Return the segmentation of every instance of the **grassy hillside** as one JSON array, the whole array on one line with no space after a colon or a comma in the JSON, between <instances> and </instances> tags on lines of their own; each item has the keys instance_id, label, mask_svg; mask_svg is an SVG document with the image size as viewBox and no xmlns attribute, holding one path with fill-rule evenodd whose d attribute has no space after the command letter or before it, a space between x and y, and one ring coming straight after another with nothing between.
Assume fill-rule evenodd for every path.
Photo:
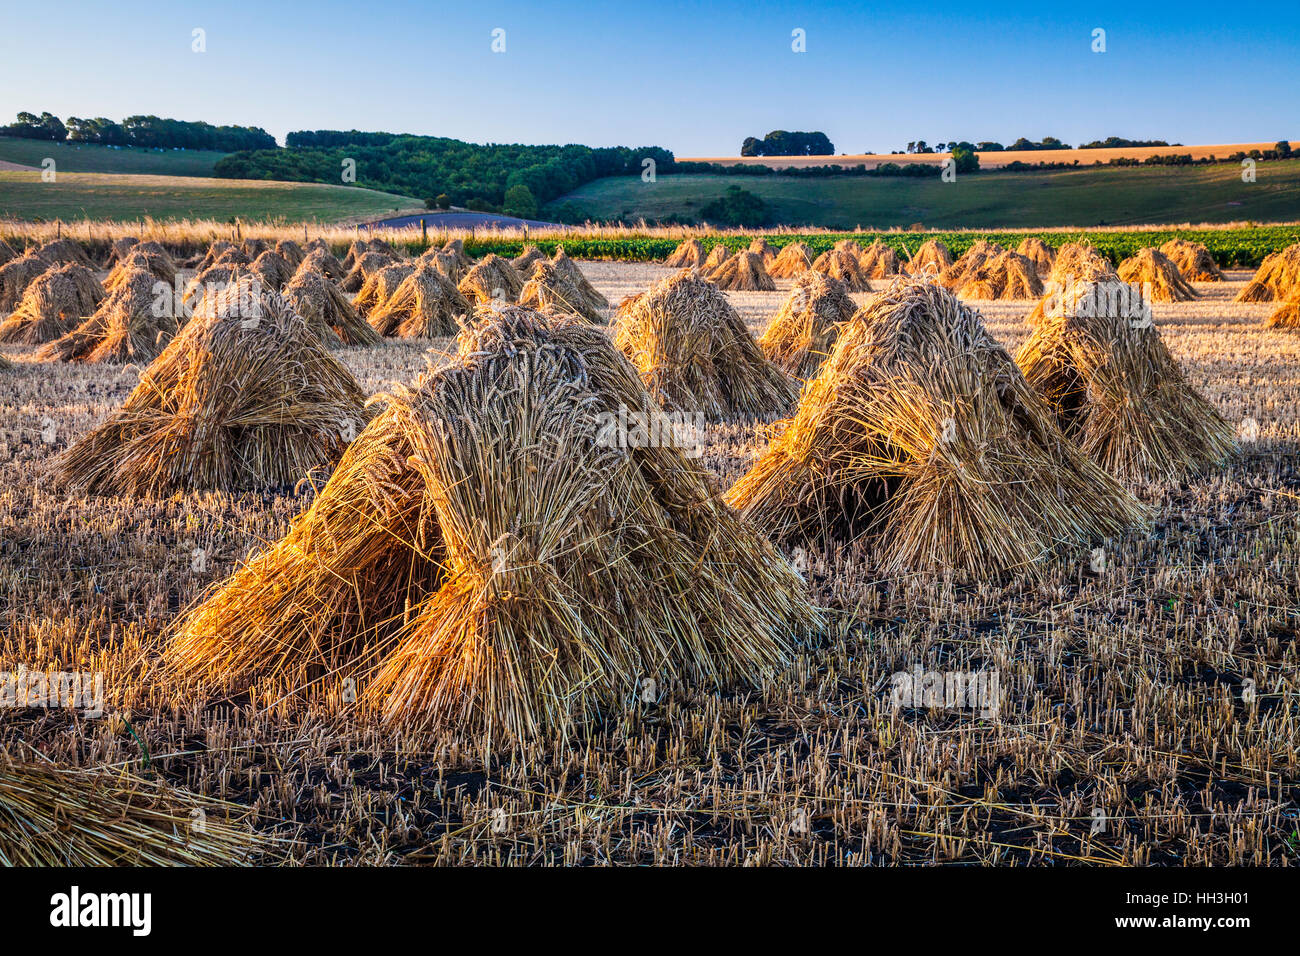
<instances>
[{"instance_id":1,"label":"grassy hillside","mask_svg":"<svg viewBox=\"0 0 1300 956\"><path fill-rule=\"evenodd\" d=\"M422 206L416 199L361 188L307 183L291 183L183 177L60 172L55 183L42 183L38 174L28 171L0 172L0 216L26 220L87 219L126 221L149 217L161 220L204 219L227 221L237 216L244 219L331 222L357 217L374 217Z\"/></svg>"},{"instance_id":2,"label":"grassy hillside","mask_svg":"<svg viewBox=\"0 0 1300 956\"><path fill-rule=\"evenodd\" d=\"M612 177L591 182L556 201L557 206L567 202L594 221L680 218L698 221L701 208L735 184L758 195L769 204L774 223L841 228L886 228L921 223L930 228L968 228L1122 225L1190 222L1285 221L1300 219L1300 159L1259 163L1255 184L1242 183L1240 167L1233 164L1194 167L1094 168L1041 172L985 172L957 177L955 182L892 177L799 178L779 176L666 175L649 184L636 177Z\"/></svg>"},{"instance_id":3,"label":"grassy hillside","mask_svg":"<svg viewBox=\"0 0 1300 956\"><path fill-rule=\"evenodd\" d=\"M215 162L226 154L218 151L186 150L154 150L130 148L117 149L95 144L72 144L4 137L0 137L0 161L40 168L44 157L54 158L57 172L90 172L211 177Z\"/></svg>"}]
</instances>

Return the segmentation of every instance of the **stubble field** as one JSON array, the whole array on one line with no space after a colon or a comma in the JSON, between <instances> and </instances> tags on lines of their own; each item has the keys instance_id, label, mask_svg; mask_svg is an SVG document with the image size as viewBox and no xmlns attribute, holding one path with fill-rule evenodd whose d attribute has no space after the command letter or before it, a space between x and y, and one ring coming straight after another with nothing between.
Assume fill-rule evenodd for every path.
<instances>
[{"instance_id":1,"label":"stubble field","mask_svg":"<svg viewBox=\"0 0 1300 956\"><path fill-rule=\"evenodd\" d=\"M1153 513L1150 525L1105 544L1105 569L1097 573L1089 552L1061 553L1031 573L969 585L930 576L881 577L867 552L809 554L807 576L815 601L833 610L831 629L789 671L753 692L722 695L686 686L663 687L595 726L515 751L475 737L381 734L330 687L304 702L248 697L216 704L177 696L152 678L158 652L178 614L256 549L278 539L311 498L311 485L268 495L186 494L163 500L69 497L46 477L51 459L120 404L137 381L138 368L34 364L28 351L6 351L19 365L0 379L0 668L103 671L109 714L94 720L63 710L0 714L0 747L78 766L117 765L245 805L270 863L432 863L1285 864L1300 856L1297 754L1297 555L1300 551L1300 335L1261 328L1271 306L1231 303L1249 274L1235 271L1192 303L1155 306L1156 323L1191 380L1232 423L1252 419L1240 458L1227 468L1180 485L1140 488ZM922 671L998 671L1002 696L996 717L970 711L891 705L891 674ZM426 361L422 344L390 343L338 353L369 393L412 379ZM705 461L724 490L768 441L762 425L709 425ZM614 303L671 271L655 265L586 262L583 272ZM991 332L1013 351L1027 337L1029 302L980 303ZM728 293L756 334L777 309L790 283L773 293Z\"/></svg>"}]
</instances>

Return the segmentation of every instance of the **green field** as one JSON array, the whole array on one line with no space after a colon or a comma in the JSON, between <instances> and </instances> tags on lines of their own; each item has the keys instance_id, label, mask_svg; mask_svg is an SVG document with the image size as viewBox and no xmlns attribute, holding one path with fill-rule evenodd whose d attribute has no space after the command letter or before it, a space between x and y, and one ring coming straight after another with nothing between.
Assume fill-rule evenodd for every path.
<instances>
[{"instance_id":1,"label":"green field","mask_svg":"<svg viewBox=\"0 0 1300 956\"><path fill-rule=\"evenodd\" d=\"M5 137L0 137L0 160L40 169L44 158L54 158L57 172L91 172L208 177L212 175L215 162L226 154L219 151L185 150L155 150L131 148L118 149L92 144L73 144Z\"/></svg>"},{"instance_id":2,"label":"green field","mask_svg":"<svg viewBox=\"0 0 1300 956\"><path fill-rule=\"evenodd\" d=\"M150 217L160 220L195 219L229 220L233 219L331 222L360 217L373 217L423 206L417 199L348 186L188 177L81 173L59 173L54 183L43 183L38 173L27 171L0 171L0 216L25 220L84 219L128 221Z\"/></svg>"},{"instance_id":3,"label":"green field","mask_svg":"<svg viewBox=\"0 0 1300 956\"><path fill-rule=\"evenodd\" d=\"M613 177L593 181L557 200L556 205L571 203L589 220L700 220L699 210L734 184L761 196L769 205L773 223L845 229L907 227L918 222L929 228L1045 227L1253 221L1292 221L1300 218L1300 159L1258 163L1256 183L1242 183L1240 167L1234 164L1188 167L1091 168L1038 172L983 172L960 176L952 183L926 178L848 176L825 178L798 178L782 176L663 175L650 184L637 177Z\"/></svg>"}]
</instances>

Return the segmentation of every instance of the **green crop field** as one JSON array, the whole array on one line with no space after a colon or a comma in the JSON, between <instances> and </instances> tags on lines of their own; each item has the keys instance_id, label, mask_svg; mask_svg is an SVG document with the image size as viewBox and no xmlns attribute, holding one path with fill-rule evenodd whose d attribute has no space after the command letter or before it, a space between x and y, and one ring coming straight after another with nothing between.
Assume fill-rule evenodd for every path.
<instances>
[{"instance_id":1,"label":"green crop field","mask_svg":"<svg viewBox=\"0 0 1300 956\"><path fill-rule=\"evenodd\" d=\"M251 180L93 173L58 173L55 183L42 182L39 174L28 171L0 171L0 217L25 220L82 219L128 221L150 217L161 220L196 219L228 220L237 217L242 219L329 222L353 218L386 215L423 206L417 199L355 187Z\"/></svg>"},{"instance_id":2,"label":"green crop field","mask_svg":"<svg viewBox=\"0 0 1300 956\"><path fill-rule=\"evenodd\" d=\"M1300 219L1300 159L1258 163L1256 183L1242 183L1240 166L1233 164L1185 167L1108 167L1036 172L984 172L962 175L949 184L935 178L852 176L804 179L784 176L664 175L649 184L638 177L611 177L590 182L556 201L556 205L571 204L585 217L596 221L699 220L701 208L735 184L767 201L773 223L842 229L906 227L918 222L931 229L1121 225L1249 221L1289 221Z\"/></svg>"},{"instance_id":3,"label":"green crop field","mask_svg":"<svg viewBox=\"0 0 1300 956\"><path fill-rule=\"evenodd\" d=\"M188 150L155 150L132 148L115 148L93 144L60 143L0 136L0 161L40 168L45 157L54 159L56 172L90 172L208 177L212 175L214 163L226 153L218 151Z\"/></svg>"}]
</instances>

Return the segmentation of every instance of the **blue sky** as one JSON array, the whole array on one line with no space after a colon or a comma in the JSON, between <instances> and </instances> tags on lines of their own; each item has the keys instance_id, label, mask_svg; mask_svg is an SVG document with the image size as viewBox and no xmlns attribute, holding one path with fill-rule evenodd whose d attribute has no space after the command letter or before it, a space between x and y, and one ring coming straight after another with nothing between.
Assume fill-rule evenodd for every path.
<instances>
[{"instance_id":1,"label":"blue sky","mask_svg":"<svg viewBox=\"0 0 1300 956\"><path fill-rule=\"evenodd\" d=\"M777 128L824 130L841 153L901 148L910 140L1059 138L1071 144L1112 135L1193 144L1300 138L1300 3L1053 3L1048 2L936 3L600 3L375 2L65 3L50 5L10 1L0 7L0 119L7 122L19 110L114 118L141 113L263 127L278 137L300 128L352 128L445 135L473 141L661 145L680 155L735 155L743 138ZM207 52L191 52L191 30L206 30ZM805 30L807 53L791 52L791 30ZM1091 52L1091 32L1106 29L1106 53ZM505 53L490 50L494 28L505 29Z\"/></svg>"}]
</instances>

